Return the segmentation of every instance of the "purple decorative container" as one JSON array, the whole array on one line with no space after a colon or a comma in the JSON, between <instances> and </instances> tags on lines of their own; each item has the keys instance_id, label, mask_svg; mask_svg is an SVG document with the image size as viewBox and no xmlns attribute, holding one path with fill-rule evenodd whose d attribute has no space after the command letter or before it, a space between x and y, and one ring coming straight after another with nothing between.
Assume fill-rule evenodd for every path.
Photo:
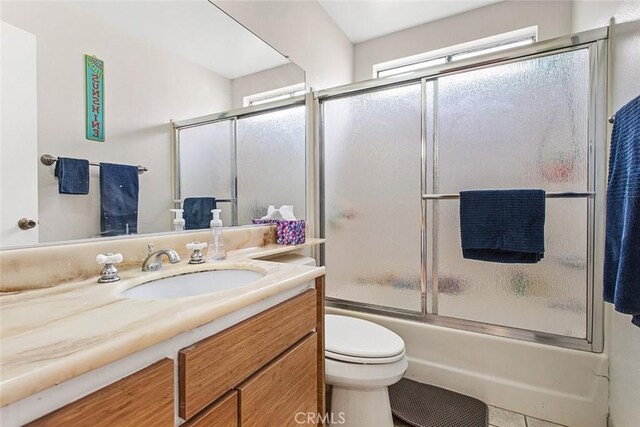
<instances>
[{"instance_id":1,"label":"purple decorative container","mask_svg":"<svg viewBox=\"0 0 640 427\"><path fill-rule=\"evenodd\" d=\"M305 220L293 220L271 219L253 219L252 224L276 224L277 228L277 244L282 245L296 245L305 243Z\"/></svg>"}]
</instances>

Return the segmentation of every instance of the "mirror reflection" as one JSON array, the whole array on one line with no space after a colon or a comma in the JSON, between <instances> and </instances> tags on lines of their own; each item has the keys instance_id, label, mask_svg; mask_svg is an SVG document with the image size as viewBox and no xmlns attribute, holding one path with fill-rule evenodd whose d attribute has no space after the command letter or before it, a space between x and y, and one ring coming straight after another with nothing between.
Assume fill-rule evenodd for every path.
<instances>
[{"instance_id":1,"label":"mirror reflection","mask_svg":"<svg viewBox=\"0 0 640 427\"><path fill-rule=\"evenodd\" d=\"M266 214L268 205L294 205L297 218L305 218L305 144L304 71L206 0L154 2L136 1L67 2L57 1L38 2L4 1L0 5L2 32L2 107L0 244L2 248L50 242L132 234L166 232L177 228L175 218L183 217L186 229L208 227L212 209L220 209L224 225L243 225Z\"/></svg>"},{"instance_id":2,"label":"mirror reflection","mask_svg":"<svg viewBox=\"0 0 640 427\"><path fill-rule=\"evenodd\" d=\"M269 205L294 205L294 213L300 220L305 216L305 145L300 143L305 134L305 107L302 100L295 102L288 101L278 107L269 107L255 111L251 109L240 111L235 115L210 122L210 117L186 121L185 128L177 122L177 156L179 160L176 171L177 182L174 200L177 217L184 215L185 229L207 228L211 218L207 209L221 209L222 224L249 224L252 220L266 215Z\"/></svg>"}]
</instances>

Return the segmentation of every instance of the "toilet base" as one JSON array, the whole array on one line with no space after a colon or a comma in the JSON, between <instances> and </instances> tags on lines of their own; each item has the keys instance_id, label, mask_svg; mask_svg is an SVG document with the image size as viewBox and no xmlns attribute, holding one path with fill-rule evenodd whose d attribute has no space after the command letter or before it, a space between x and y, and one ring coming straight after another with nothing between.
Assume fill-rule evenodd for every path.
<instances>
[{"instance_id":1,"label":"toilet base","mask_svg":"<svg viewBox=\"0 0 640 427\"><path fill-rule=\"evenodd\" d=\"M393 427L393 421L388 391L388 387L385 386L372 388L351 388L334 385L332 390L331 403L331 408L332 418L335 424L344 427Z\"/></svg>"}]
</instances>

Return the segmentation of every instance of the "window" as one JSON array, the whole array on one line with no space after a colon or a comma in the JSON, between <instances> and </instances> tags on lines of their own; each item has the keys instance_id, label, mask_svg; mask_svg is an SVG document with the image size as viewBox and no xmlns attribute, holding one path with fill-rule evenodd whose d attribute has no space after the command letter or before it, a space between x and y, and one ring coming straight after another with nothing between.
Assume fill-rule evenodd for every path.
<instances>
[{"instance_id":1,"label":"window","mask_svg":"<svg viewBox=\"0 0 640 427\"><path fill-rule=\"evenodd\" d=\"M373 70L374 78L381 77L395 76L412 72L434 66L487 54L525 45L534 43L537 38L537 27L529 27L523 29L501 34L467 43L452 46L442 49L374 65Z\"/></svg>"},{"instance_id":2,"label":"window","mask_svg":"<svg viewBox=\"0 0 640 427\"><path fill-rule=\"evenodd\" d=\"M298 84L292 85L268 91L246 96L243 99L243 107L253 106L286 99L300 95L303 95L306 91L305 83L300 83Z\"/></svg>"}]
</instances>

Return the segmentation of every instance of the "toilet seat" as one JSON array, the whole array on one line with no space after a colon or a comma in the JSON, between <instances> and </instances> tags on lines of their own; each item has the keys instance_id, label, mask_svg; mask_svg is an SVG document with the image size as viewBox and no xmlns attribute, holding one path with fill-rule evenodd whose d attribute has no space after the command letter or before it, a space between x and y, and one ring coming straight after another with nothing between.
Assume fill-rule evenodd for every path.
<instances>
[{"instance_id":1,"label":"toilet seat","mask_svg":"<svg viewBox=\"0 0 640 427\"><path fill-rule=\"evenodd\" d=\"M327 314L325 318L325 354L327 358L339 361L361 364L384 364L396 362L405 357L405 345L401 337L386 328L372 322L352 317Z\"/></svg>"},{"instance_id":2,"label":"toilet seat","mask_svg":"<svg viewBox=\"0 0 640 427\"><path fill-rule=\"evenodd\" d=\"M346 362L358 364L386 364L395 362L400 360L405 357L405 351L403 350L400 354L393 356L388 357L368 358L358 357L341 354L325 350L325 357L333 360Z\"/></svg>"}]
</instances>

